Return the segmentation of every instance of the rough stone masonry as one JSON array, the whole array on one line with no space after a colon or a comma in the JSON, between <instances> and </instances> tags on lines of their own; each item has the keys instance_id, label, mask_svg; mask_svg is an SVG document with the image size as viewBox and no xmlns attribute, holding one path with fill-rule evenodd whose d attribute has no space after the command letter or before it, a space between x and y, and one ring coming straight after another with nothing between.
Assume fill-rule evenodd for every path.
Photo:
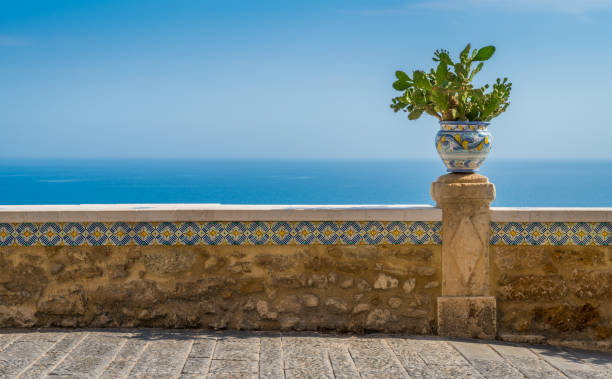
<instances>
[{"instance_id":1,"label":"rough stone masonry","mask_svg":"<svg viewBox=\"0 0 612 379\"><path fill-rule=\"evenodd\" d=\"M0 251L0 327L145 327L235 329L244 330L312 330L405 332L423 334L435 333L436 299L440 294L440 246L326 246L225 246L203 247L176 246L112 247L2 247Z\"/></svg>"}]
</instances>

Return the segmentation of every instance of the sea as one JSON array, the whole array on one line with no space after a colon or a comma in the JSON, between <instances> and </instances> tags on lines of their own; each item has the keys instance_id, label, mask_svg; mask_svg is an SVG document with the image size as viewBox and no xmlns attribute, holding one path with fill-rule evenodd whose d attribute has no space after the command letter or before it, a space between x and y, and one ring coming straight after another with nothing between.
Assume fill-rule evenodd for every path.
<instances>
[{"instance_id":1,"label":"sea","mask_svg":"<svg viewBox=\"0 0 612 379\"><path fill-rule=\"evenodd\" d=\"M68 204L165 203L278 204L432 204L429 184L446 171L440 160L327 160L223 159L0 159L0 205ZM491 159L485 162L481 173L495 183L497 194L492 206L524 207L612 207L612 161L510 160Z\"/></svg>"}]
</instances>

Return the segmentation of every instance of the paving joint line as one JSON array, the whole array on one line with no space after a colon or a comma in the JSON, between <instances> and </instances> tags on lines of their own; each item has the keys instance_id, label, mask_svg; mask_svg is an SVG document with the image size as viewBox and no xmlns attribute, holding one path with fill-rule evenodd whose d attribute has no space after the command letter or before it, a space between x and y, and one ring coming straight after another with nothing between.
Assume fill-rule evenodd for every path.
<instances>
[{"instance_id":1,"label":"paving joint line","mask_svg":"<svg viewBox=\"0 0 612 379\"><path fill-rule=\"evenodd\" d=\"M347 343L346 348L347 352L355 369L355 370L359 376L359 378L363 378L362 377L361 373L356 364L353 357L349 347Z\"/></svg>"},{"instance_id":2,"label":"paving joint line","mask_svg":"<svg viewBox=\"0 0 612 379\"><path fill-rule=\"evenodd\" d=\"M558 367L548 360L532 350L532 348L528 348L528 350L535 354L541 359L548 364L553 368L558 371L562 375L567 378L569 378L571 377L564 372Z\"/></svg>"},{"instance_id":3,"label":"paving joint line","mask_svg":"<svg viewBox=\"0 0 612 379\"><path fill-rule=\"evenodd\" d=\"M100 378L104 373L116 359L120 352L127 343L129 339L129 337L123 341L113 356L106 365L100 372L96 377L96 379Z\"/></svg>"},{"instance_id":4,"label":"paving joint line","mask_svg":"<svg viewBox=\"0 0 612 379\"><path fill-rule=\"evenodd\" d=\"M528 377L521 369L517 367L508 359L507 359L498 351L491 345L488 343L484 344L489 347L492 350L500 357L501 357L504 362L507 362L508 365L513 368L521 374L524 378L528 378Z\"/></svg>"},{"instance_id":5,"label":"paving joint line","mask_svg":"<svg viewBox=\"0 0 612 379\"><path fill-rule=\"evenodd\" d=\"M396 356L397 356L406 372L408 371L407 367L405 366L402 359L400 359L400 356L394 347L393 347L389 344L388 344L388 340L387 343L390 349L391 349ZM417 353L418 359L422 360L424 365L426 365L425 361L423 360L421 356ZM401 337L401 341L405 343L405 339ZM408 374L410 378L412 375ZM422 372L421 373L422 375Z\"/></svg>"},{"instance_id":6,"label":"paving joint line","mask_svg":"<svg viewBox=\"0 0 612 379\"><path fill-rule=\"evenodd\" d=\"M180 378L183 373L183 371L191 353L193 349L193 346L196 340L196 338L192 338L191 341L191 343L188 351L182 364L178 374L177 379Z\"/></svg>"},{"instance_id":7,"label":"paving joint line","mask_svg":"<svg viewBox=\"0 0 612 379\"><path fill-rule=\"evenodd\" d=\"M208 363L208 366L206 371L205 376L208 376L210 372L211 366L212 368L212 363L214 359L214 355L216 350L216 348L218 341L218 336L216 336L215 339L213 346L213 348L210 355L210 359Z\"/></svg>"},{"instance_id":8,"label":"paving joint line","mask_svg":"<svg viewBox=\"0 0 612 379\"><path fill-rule=\"evenodd\" d=\"M428 361L423 357L419 351L416 351L416 354L421 361L423 362L424 366L420 371L421 375L424 375L426 369L429 365ZM407 340L403 339L403 342L406 343L406 341Z\"/></svg>"},{"instance_id":9,"label":"paving joint line","mask_svg":"<svg viewBox=\"0 0 612 379\"><path fill-rule=\"evenodd\" d=\"M336 378L336 376L332 361L331 360L329 352L329 347L326 347L326 354L327 362L329 365L330 370L332 375L334 379Z\"/></svg>"},{"instance_id":10,"label":"paving joint line","mask_svg":"<svg viewBox=\"0 0 612 379\"><path fill-rule=\"evenodd\" d=\"M0 353L6 350L7 349L23 336L23 334L15 334L11 340L1 348L0 349Z\"/></svg>"},{"instance_id":11,"label":"paving joint line","mask_svg":"<svg viewBox=\"0 0 612 379\"><path fill-rule=\"evenodd\" d=\"M380 340L383 345L387 348L395 360L399 365L399 366L404 373L405 373L408 378L411 378L411 376L407 371L403 364L401 362L398 357L389 345L386 338L381 338Z\"/></svg>"},{"instance_id":12,"label":"paving joint line","mask_svg":"<svg viewBox=\"0 0 612 379\"><path fill-rule=\"evenodd\" d=\"M558 372L563 376L567 378L569 378L567 375L554 366L540 355L540 354L533 351L532 348L528 348L524 346L518 345L519 348L524 348L528 351L533 355L534 355L537 360L543 364L549 367ZM516 345L511 345L514 346L518 346Z\"/></svg>"},{"instance_id":13,"label":"paving joint line","mask_svg":"<svg viewBox=\"0 0 612 379\"><path fill-rule=\"evenodd\" d=\"M257 367L258 365L258 374L257 372L258 378L261 376L261 353L262 345L261 336L258 336L259 345L258 354Z\"/></svg>"},{"instance_id":14,"label":"paving joint line","mask_svg":"<svg viewBox=\"0 0 612 379\"><path fill-rule=\"evenodd\" d=\"M284 360L284 356L283 339L283 334L281 331L280 336L280 347L281 363L282 373L283 379L287 378L286 377Z\"/></svg>"},{"instance_id":15,"label":"paving joint line","mask_svg":"<svg viewBox=\"0 0 612 379\"><path fill-rule=\"evenodd\" d=\"M471 367L478 373L483 377L486 378L486 374L485 376L478 368L473 365L472 361L465 356L452 342L453 341L441 341L444 343L448 345L464 358L463 359L468 363L468 365Z\"/></svg>"},{"instance_id":16,"label":"paving joint line","mask_svg":"<svg viewBox=\"0 0 612 379\"><path fill-rule=\"evenodd\" d=\"M49 370L47 371L46 372L44 376L49 376L61 363L65 361L65 359L83 342L91 333L92 332L87 332L60 360Z\"/></svg>"},{"instance_id":17,"label":"paving joint line","mask_svg":"<svg viewBox=\"0 0 612 379\"><path fill-rule=\"evenodd\" d=\"M134 359L134 363L131 366L129 370L128 372L127 370L125 377L123 378L127 378L129 377L139 361L142 357L144 354L144 353L150 344L151 342L149 339L143 346L137 357Z\"/></svg>"},{"instance_id":18,"label":"paving joint line","mask_svg":"<svg viewBox=\"0 0 612 379\"><path fill-rule=\"evenodd\" d=\"M44 352L36 359L20 371L14 378L19 379L21 375L34 365L46 354L51 350L60 342L66 338L69 335L65 333L63 336L54 343Z\"/></svg>"}]
</instances>

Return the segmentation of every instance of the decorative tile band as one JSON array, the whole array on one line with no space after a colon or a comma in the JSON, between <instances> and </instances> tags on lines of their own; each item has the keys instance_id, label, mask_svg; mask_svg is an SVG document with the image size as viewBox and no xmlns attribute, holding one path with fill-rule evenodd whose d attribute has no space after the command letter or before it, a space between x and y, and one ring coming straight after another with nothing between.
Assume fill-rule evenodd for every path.
<instances>
[{"instance_id":1,"label":"decorative tile band","mask_svg":"<svg viewBox=\"0 0 612 379\"><path fill-rule=\"evenodd\" d=\"M411 245L442 244L441 222L401 221L380 222L372 221L323 221L319 222L303 221L296 222L274 221L259 221L255 222L139 222L135 223L121 222L101 223L97 222L87 223L0 223L0 246L78 246L179 245L359 245L406 244Z\"/></svg>"},{"instance_id":2,"label":"decorative tile band","mask_svg":"<svg viewBox=\"0 0 612 379\"><path fill-rule=\"evenodd\" d=\"M612 244L612 223L606 222L597 222L593 223L583 222L491 222L491 228L490 245L554 245L558 246L563 245L587 245L608 246Z\"/></svg>"}]
</instances>

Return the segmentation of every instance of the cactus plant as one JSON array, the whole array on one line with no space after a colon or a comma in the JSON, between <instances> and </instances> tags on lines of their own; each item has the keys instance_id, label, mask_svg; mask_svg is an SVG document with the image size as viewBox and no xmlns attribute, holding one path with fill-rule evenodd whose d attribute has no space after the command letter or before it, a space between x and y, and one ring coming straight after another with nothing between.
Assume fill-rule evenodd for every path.
<instances>
[{"instance_id":1,"label":"cactus plant","mask_svg":"<svg viewBox=\"0 0 612 379\"><path fill-rule=\"evenodd\" d=\"M438 62L437 67L428 72L417 70L412 72L412 77L402 71L396 71L395 75L397 79L393 84L393 88L404 93L392 99L391 107L395 112L401 111L408 112L409 120L417 120L424 112L431 115L442 121L489 121L504 112L509 105L509 97L512 85L507 78L499 79L491 86L487 84L481 87L475 88L471 83L475 76L482 68L485 61L491 58L495 51L495 46L489 46L472 50L470 43L460 52L458 62L453 62L447 50L435 50L433 61ZM473 69L472 66L475 62L479 62Z\"/></svg>"}]
</instances>

